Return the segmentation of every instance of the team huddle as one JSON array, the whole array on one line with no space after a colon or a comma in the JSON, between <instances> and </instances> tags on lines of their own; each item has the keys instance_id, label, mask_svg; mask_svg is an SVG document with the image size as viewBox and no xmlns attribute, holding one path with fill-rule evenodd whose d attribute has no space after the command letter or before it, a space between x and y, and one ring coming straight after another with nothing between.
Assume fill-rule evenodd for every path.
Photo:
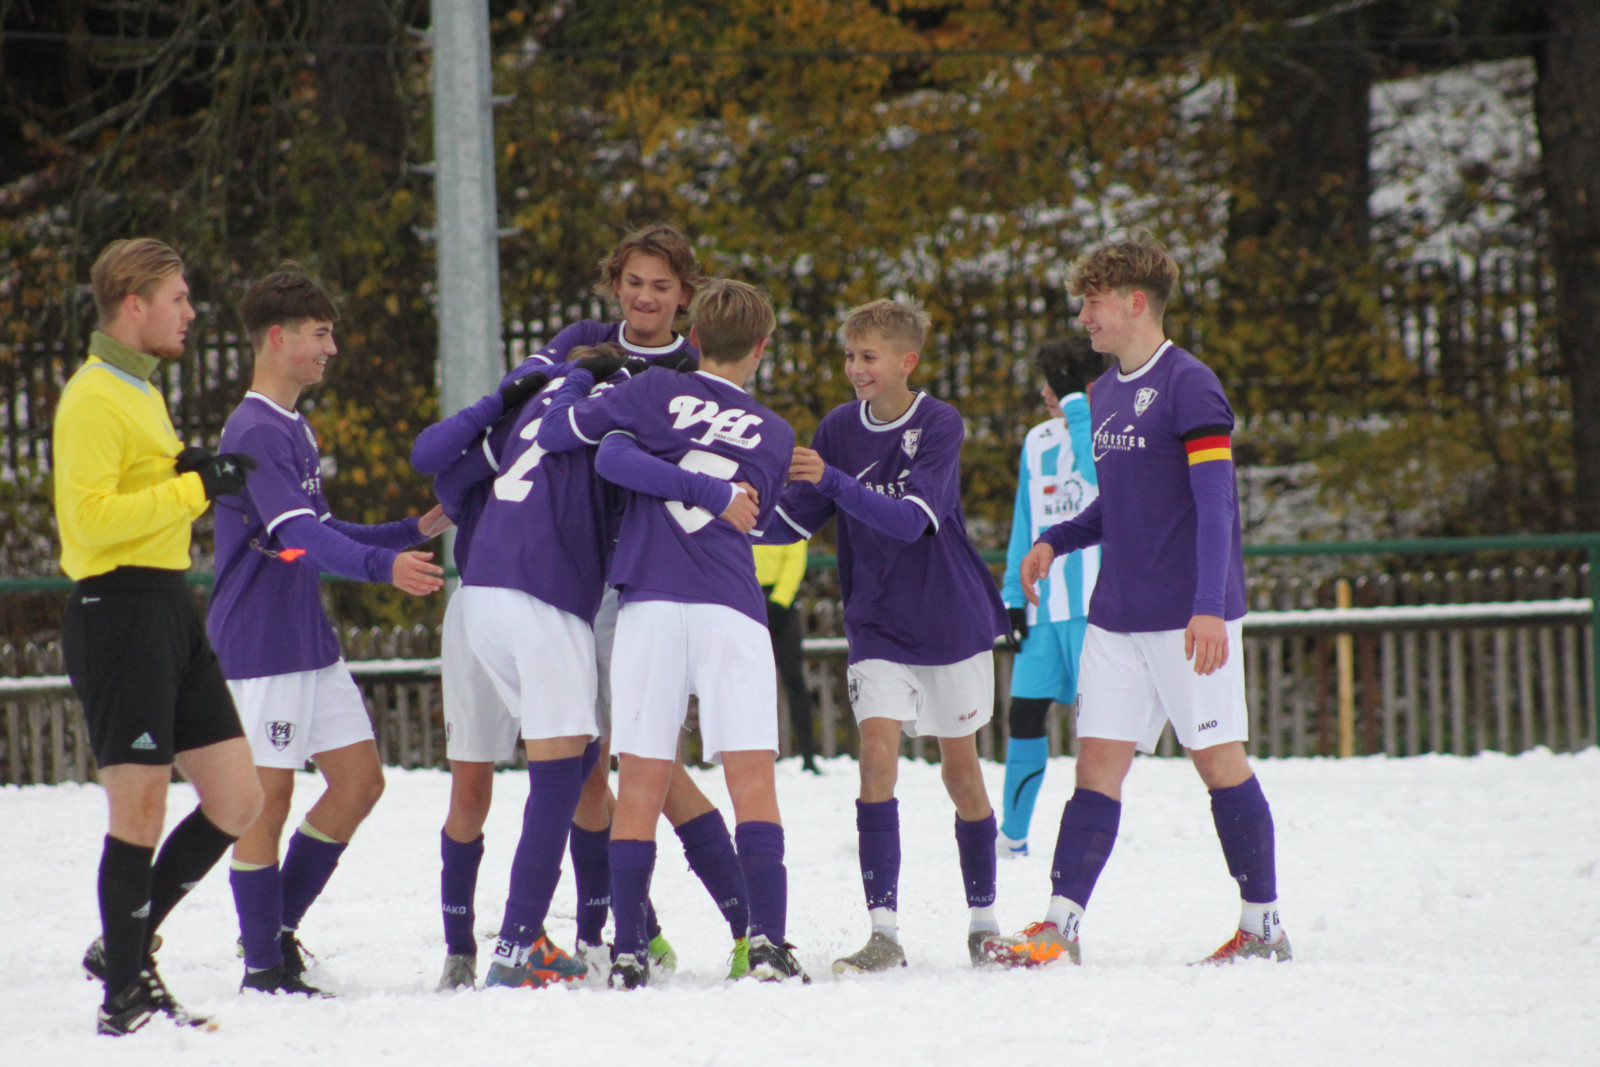
<instances>
[{"instance_id":1,"label":"team huddle","mask_svg":"<svg viewBox=\"0 0 1600 1067\"><path fill-rule=\"evenodd\" d=\"M371 722L318 594L321 571L427 596L443 587L443 570L421 546L453 526L461 586L446 604L441 658L451 797L440 839L445 961L440 990L567 985L634 990L677 963L649 898L662 815L730 928L728 978L809 983L788 935L784 830L775 783L779 705L766 590L758 580L752 546L803 542L834 521L859 757L858 850L869 928L863 947L832 962L837 975L906 967L897 921L901 848L895 784L902 735L937 738L969 916L967 948L973 967L1032 967L1079 958L1079 922L1116 838L1123 778L1170 721L1210 791L1218 836L1243 900L1237 933L1202 963L1291 956L1277 912L1272 814L1245 756L1242 555L1230 439L1234 418L1214 373L1163 337L1162 315L1178 274L1170 255L1148 238L1105 245L1074 263L1069 283L1090 339L1039 353L1051 419L1028 434L1003 591L968 538L960 495L961 413L910 384L931 324L910 302L874 300L843 321L844 371L857 396L822 419L809 445L748 391L778 321L768 296L745 282L703 276L682 233L654 225L628 234L603 261L597 290L620 308L617 322L576 322L504 377L497 389L418 435L410 458L433 481L438 503L422 517L368 526L334 519L321 489L327 462L297 404L335 353L336 305L323 287L292 263L251 285L238 307L255 355L250 391L227 421L217 453L181 446L151 376L182 351L192 312L179 256L156 240L118 241L103 252L92 274L100 322L85 362L64 391L54 430L62 567L76 582L63 629L68 672L81 699L112 815L99 874L102 932L82 962L104 985L99 1032L125 1035L162 1013L181 1026L210 1025L178 1004L155 970L158 924L228 849L246 992L325 997L298 929L384 788ZM1027 830L1048 754L1043 728L1050 702L1077 703L1077 787L1060 820L1045 918L1007 936L996 915L997 859L1028 854ZM529 782L498 937L480 978L474 904L496 769L521 742ZM1017 646L1002 824L988 798L975 739L993 713L995 640ZM203 629L186 594L190 522L216 503L216 583ZM734 830L681 766L680 743L692 696L704 759L724 768ZM569 954L544 925L569 854L577 898L577 933ZM311 759L327 787L282 848L296 774ZM194 783L201 805L160 842L172 765Z\"/></svg>"}]
</instances>

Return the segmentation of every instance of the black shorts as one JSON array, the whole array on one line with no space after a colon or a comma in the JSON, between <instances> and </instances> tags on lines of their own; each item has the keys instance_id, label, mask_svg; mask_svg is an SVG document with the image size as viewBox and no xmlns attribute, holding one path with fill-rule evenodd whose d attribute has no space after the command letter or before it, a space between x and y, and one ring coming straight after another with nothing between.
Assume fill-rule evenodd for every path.
<instances>
[{"instance_id":1,"label":"black shorts","mask_svg":"<svg viewBox=\"0 0 1600 1067\"><path fill-rule=\"evenodd\" d=\"M181 572L149 568L125 567L75 583L62 624L65 667L82 705L95 757L100 767L123 763L155 765L173 764L175 754L244 735L238 714Z\"/></svg>"}]
</instances>

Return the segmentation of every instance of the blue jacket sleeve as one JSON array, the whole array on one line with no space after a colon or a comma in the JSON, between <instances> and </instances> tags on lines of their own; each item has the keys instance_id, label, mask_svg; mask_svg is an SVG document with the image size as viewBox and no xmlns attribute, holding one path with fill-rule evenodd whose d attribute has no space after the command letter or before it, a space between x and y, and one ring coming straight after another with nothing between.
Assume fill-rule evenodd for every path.
<instances>
[{"instance_id":1,"label":"blue jacket sleeve","mask_svg":"<svg viewBox=\"0 0 1600 1067\"><path fill-rule=\"evenodd\" d=\"M358 581L387 582L392 578L394 561L399 552L384 547L362 544L308 515L297 515L283 522L275 532L277 539L287 547L302 549L310 561L322 571Z\"/></svg>"},{"instance_id":2,"label":"blue jacket sleeve","mask_svg":"<svg viewBox=\"0 0 1600 1067\"><path fill-rule=\"evenodd\" d=\"M1035 543L1047 543L1052 547L1057 557L1100 543L1102 539L1101 501L1098 497L1074 518L1051 527L1044 531Z\"/></svg>"},{"instance_id":3,"label":"blue jacket sleeve","mask_svg":"<svg viewBox=\"0 0 1600 1067\"><path fill-rule=\"evenodd\" d=\"M1062 404L1063 411L1076 469L1082 472L1087 482L1097 487L1097 474L1093 459L1092 442L1092 429L1089 404L1084 394L1077 393L1069 396Z\"/></svg>"},{"instance_id":4,"label":"blue jacket sleeve","mask_svg":"<svg viewBox=\"0 0 1600 1067\"><path fill-rule=\"evenodd\" d=\"M420 533L420 521L416 516L395 522L373 525L353 524L330 517L323 524L353 541L366 545L387 548L397 552L406 550L427 540Z\"/></svg>"},{"instance_id":5,"label":"blue jacket sleeve","mask_svg":"<svg viewBox=\"0 0 1600 1067\"><path fill-rule=\"evenodd\" d=\"M643 494L703 508L714 516L720 516L732 502L736 488L728 482L705 474L689 471L649 453L633 437L621 432L612 432L603 439L595 454L595 471L608 481Z\"/></svg>"},{"instance_id":6,"label":"blue jacket sleeve","mask_svg":"<svg viewBox=\"0 0 1600 1067\"><path fill-rule=\"evenodd\" d=\"M498 392L488 394L472 405L427 428L418 435L411 452L411 463L420 474L434 476L441 473L475 445L481 434L490 428L504 413Z\"/></svg>"},{"instance_id":7,"label":"blue jacket sleeve","mask_svg":"<svg viewBox=\"0 0 1600 1067\"><path fill-rule=\"evenodd\" d=\"M858 480L845 475L832 465L826 467L816 487L840 509L882 533L901 541L914 541L932 528L934 520L927 510L913 502L894 498L868 490Z\"/></svg>"},{"instance_id":8,"label":"blue jacket sleeve","mask_svg":"<svg viewBox=\"0 0 1600 1067\"><path fill-rule=\"evenodd\" d=\"M1008 607L1024 607L1026 603L1020 579L1020 568L1022 560L1032 546L1032 522L1029 484L1030 474L1025 445L1019 468L1018 482L1001 591L1003 603Z\"/></svg>"}]
</instances>

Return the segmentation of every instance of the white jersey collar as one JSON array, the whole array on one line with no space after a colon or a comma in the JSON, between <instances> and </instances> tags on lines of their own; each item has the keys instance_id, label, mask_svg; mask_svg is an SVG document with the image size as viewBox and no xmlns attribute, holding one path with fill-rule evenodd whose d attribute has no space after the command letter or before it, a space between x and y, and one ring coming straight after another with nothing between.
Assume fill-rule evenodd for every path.
<instances>
[{"instance_id":1,"label":"white jersey collar","mask_svg":"<svg viewBox=\"0 0 1600 1067\"><path fill-rule=\"evenodd\" d=\"M1170 340L1164 340L1150 359L1137 370L1125 376L1119 369L1117 373L1117 381L1122 382L1128 382L1136 380L1154 367L1166 351L1174 346Z\"/></svg>"},{"instance_id":2,"label":"white jersey collar","mask_svg":"<svg viewBox=\"0 0 1600 1067\"><path fill-rule=\"evenodd\" d=\"M252 398L258 400L283 416L296 421L301 419L300 413L286 409L267 396L251 389L246 394L247 399Z\"/></svg>"},{"instance_id":3,"label":"white jersey collar","mask_svg":"<svg viewBox=\"0 0 1600 1067\"><path fill-rule=\"evenodd\" d=\"M626 336L626 322L619 324L618 343L626 350L644 356L667 354L677 350L684 344L685 338L681 335L675 335L669 343L663 346L653 347L639 345L629 341Z\"/></svg>"},{"instance_id":4,"label":"white jersey collar","mask_svg":"<svg viewBox=\"0 0 1600 1067\"><path fill-rule=\"evenodd\" d=\"M860 401L859 413L862 426L871 432L888 432L899 428L915 414L926 394L921 391L916 391L911 404L903 414L891 422L880 422L870 414L870 401Z\"/></svg>"}]
</instances>

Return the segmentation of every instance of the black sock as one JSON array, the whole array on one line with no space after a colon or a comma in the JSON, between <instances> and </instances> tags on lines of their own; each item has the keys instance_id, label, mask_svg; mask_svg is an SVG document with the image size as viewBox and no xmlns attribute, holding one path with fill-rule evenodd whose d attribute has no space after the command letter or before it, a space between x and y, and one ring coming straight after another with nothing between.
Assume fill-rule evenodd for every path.
<instances>
[{"instance_id":1,"label":"black sock","mask_svg":"<svg viewBox=\"0 0 1600 1067\"><path fill-rule=\"evenodd\" d=\"M146 930L150 904L153 848L141 847L108 835L105 839L98 884L103 933L107 999L120 992L137 977L145 957Z\"/></svg>"},{"instance_id":2,"label":"black sock","mask_svg":"<svg viewBox=\"0 0 1600 1067\"><path fill-rule=\"evenodd\" d=\"M163 920L216 863L237 839L221 831L197 808L175 827L165 840L155 861L150 883L150 908L145 940L146 954L152 936Z\"/></svg>"}]
</instances>

